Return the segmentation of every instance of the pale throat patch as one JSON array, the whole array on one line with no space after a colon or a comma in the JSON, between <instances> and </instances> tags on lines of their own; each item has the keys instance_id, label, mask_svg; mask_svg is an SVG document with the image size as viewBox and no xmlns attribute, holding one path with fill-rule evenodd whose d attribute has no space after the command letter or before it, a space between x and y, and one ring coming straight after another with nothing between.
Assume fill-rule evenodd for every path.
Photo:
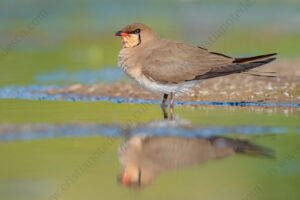
<instances>
[{"instance_id":1,"label":"pale throat patch","mask_svg":"<svg viewBox=\"0 0 300 200\"><path fill-rule=\"evenodd\" d=\"M125 36L121 38L122 40L122 44L124 48L128 48L137 46L140 42L139 35L137 34L132 34L129 36Z\"/></svg>"}]
</instances>

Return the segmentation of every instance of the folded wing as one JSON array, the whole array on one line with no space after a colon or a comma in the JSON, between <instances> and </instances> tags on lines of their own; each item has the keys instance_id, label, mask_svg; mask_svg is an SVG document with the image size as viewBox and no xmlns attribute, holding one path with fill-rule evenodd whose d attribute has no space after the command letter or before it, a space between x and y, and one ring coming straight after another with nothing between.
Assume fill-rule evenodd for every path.
<instances>
[{"instance_id":1,"label":"folded wing","mask_svg":"<svg viewBox=\"0 0 300 200\"><path fill-rule=\"evenodd\" d=\"M237 73L245 72L249 70L273 61L275 58L265 59L277 54L271 54L246 58L234 58L218 53L210 52L205 49L195 46L166 40L162 40L159 44L159 47L154 45L153 50L149 53L142 66L142 70L146 77L164 84L176 83L188 81L205 79Z\"/></svg>"}]
</instances>

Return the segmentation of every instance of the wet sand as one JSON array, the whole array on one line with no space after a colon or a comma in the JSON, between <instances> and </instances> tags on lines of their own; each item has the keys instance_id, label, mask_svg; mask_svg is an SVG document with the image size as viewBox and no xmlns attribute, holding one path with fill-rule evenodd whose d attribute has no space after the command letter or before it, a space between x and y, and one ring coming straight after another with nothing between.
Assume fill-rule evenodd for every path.
<instances>
[{"instance_id":1,"label":"wet sand","mask_svg":"<svg viewBox=\"0 0 300 200\"><path fill-rule=\"evenodd\" d=\"M257 69L256 71L272 71L276 72L277 78L251 76L247 74L237 74L205 80L194 88L189 94L180 95L176 100L187 102L190 101L204 101L235 102L287 102L300 103L300 59L295 59L291 60L280 60L263 67ZM67 87L54 90L48 90L47 94L73 94L91 96L97 95L130 99L135 99L158 100L162 99L162 95L153 94L140 88L133 81L123 81L112 84L103 84L87 85L77 84Z\"/></svg>"}]
</instances>

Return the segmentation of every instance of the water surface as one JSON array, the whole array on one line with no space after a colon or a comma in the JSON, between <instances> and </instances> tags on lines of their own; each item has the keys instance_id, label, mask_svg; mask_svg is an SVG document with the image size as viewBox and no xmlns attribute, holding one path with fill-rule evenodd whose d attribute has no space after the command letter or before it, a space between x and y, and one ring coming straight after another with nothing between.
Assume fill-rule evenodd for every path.
<instances>
[{"instance_id":1,"label":"water surface","mask_svg":"<svg viewBox=\"0 0 300 200\"><path fill-rule=\"evenodd\" d=\"M296 185L300 184L300 174L297 169L300 159L299 144L299 113L295 110L287 113L282 110L253 109L222 107L208 107L190 108L186 106L176 106L177 121L167 125L162 119L162 114L158 105L144 104L140 105L120 104L101 102L88 103L77 102L38 101L16 100L1 100L1 110L0 121L2 122L0 138L0 153L3 162L0 167L0 186L5 192L0 194L3 199L75 199L90 198L130 199L135 198L142 199L165 198L180 199L184 198L229 199L280 199L284 198L297 199L299 193ZM276 151L276 159L244 155L240 154L218 160L214 160L188 169L170 172L163 174L150 186L139 190L124 188L116 181L116 177L121 173L121 166L118 159L118 147L124 142L124 134L129 131L134 135L138 134L155 135L172 135L184 137L205 137L219 135L236 138L245 139L255 144L270 148ZM11 131L4 134L5 129Z\"/></svg>"}]
</instances>

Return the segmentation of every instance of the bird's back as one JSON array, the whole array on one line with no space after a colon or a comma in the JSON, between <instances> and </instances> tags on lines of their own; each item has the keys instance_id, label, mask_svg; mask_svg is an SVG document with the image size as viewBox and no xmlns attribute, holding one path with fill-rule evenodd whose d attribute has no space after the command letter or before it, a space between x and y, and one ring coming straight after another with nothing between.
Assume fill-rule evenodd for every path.
<instances>
[{"instance_id":1,"label":"bird's back","mask_svg":"<svg viewBox=\"0 0 300 200\"><path fill-rule=\"evenodd\" d=\"M204 74L210 70L215 67L229 65L234 59L224 55L208 52L207 50L196 46L179 42L161 39L155 42L152 46L144 48L144 53L146 58L142 64L142 73L146 75L149 78L159 82L163 84L170 83L178 83L187 81L194 80L197 75Z\"/></svg>"}]
</instances>

